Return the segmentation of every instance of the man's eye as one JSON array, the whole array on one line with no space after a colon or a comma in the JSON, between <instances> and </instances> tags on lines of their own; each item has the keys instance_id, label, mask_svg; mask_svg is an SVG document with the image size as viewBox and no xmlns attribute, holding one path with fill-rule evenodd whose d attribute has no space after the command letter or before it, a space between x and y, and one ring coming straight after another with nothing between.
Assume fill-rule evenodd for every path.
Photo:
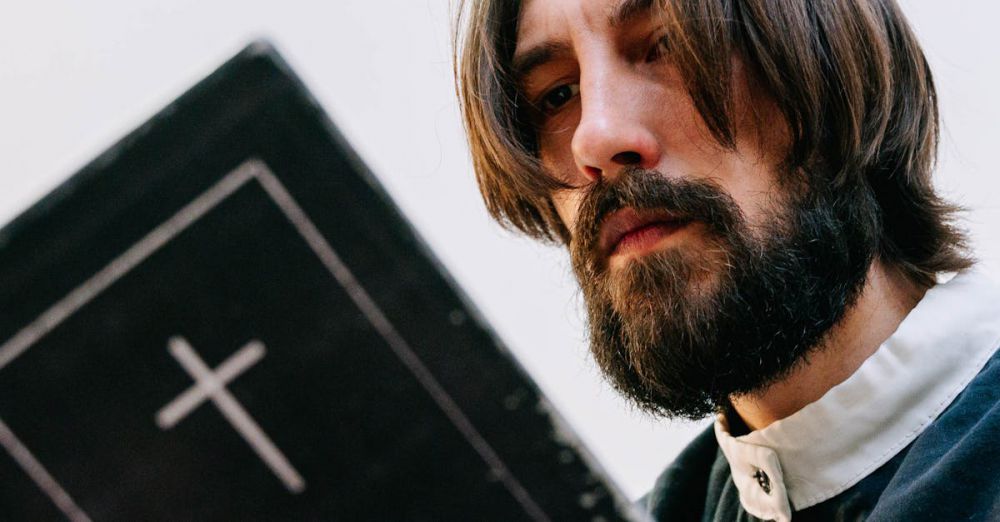
<instances>
[{"instance_id":1,"label":"man's eye","mask_svg":"<svg viewBox=\"0 0 1000 522\"><path fill-rule=\"evenodd\" d=\"M669 53L669 42L668 37L665 35L656 40L649 52L646 59L648 61L653 61L662 57Z\"/></svg>"},{"instance_id":2,"label":"man's eye","mask_svg":"<svg viewBox=\"0 0 1000 522\"><path fill-rule=\"evenodd\" d=\"M563 84L545 93L540 100L539 104L544 111L553 111L558 109L567 103L578 94L580 89L578 84Z\"/></svg>"}]
</instances>

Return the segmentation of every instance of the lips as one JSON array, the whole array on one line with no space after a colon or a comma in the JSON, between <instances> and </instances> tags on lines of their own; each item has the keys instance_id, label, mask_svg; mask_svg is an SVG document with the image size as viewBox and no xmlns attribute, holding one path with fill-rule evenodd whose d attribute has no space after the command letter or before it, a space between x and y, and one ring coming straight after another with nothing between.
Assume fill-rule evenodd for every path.
<instances>
[{"instance_id":1,"label":"lips","mask_svg":"<svg viewBox=\"0 0 1000 522\"><path fill-rule=\"evenodd\" d=\"M632 208L626 208L614 212L605 219L601 227L599 246L601 253L606 257L629 247L639 247L643 244L658 240L659 238L676 230L683 226L687 221L667 212L657 211L637 211Z\"/></svg>"}]
</instances>

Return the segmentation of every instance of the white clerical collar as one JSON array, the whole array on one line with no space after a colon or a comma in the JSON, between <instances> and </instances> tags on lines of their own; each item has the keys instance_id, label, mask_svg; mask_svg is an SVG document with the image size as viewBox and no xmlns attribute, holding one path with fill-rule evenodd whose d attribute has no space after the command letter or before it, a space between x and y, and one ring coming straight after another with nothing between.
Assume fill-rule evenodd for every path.
<instances>
[{"instance_id":1,"label":"white clerical collar","mask_svg":"<svg viewBox=\"0 0 1000 522\"><path fill-rule=\"evenodd\" d=\"M730 435L723 415L714 422L717 440L730 465L732 476L745 511L757 517L781 522L790 520L792 510L800 510L834 497L859 482L906 447L957 397L1000 346L1000 288L983 274L973 270L955 276L951 281L931 288L890 337L849 378L797 412L762 429L737 438Z\"/></svg>"}]
</instances>

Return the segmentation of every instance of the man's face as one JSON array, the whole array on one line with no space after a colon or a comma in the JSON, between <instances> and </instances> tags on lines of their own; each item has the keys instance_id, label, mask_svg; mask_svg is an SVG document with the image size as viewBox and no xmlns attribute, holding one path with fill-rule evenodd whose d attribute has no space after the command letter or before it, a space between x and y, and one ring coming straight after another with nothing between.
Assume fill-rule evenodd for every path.
<instances>
[{"instance_id":1,"label":"man's face","mask_svg":"<svg viewBox=\"0 0 1000 522\"><path fill-rule=\"evenodd\" d=\"M527 0L520 14L514 63L541 54L548 55L523 77L523 94L538 107L538 140L540 159L548 172L579 188L557 192L552 198L560 218L572 233L575 229L582 197L593 182L613 182L629 165L657 171L667 178L711 180L735 200L750 223L758 223L774 205L774 199L780 192L774 170L779 149L774 142L781 138L781 120L773 116L766 136L752 121L766 112L766 100L758 99L754 106L739 107L738 150L725 150L713 139L687 94L683 79L669 59L669 42L664 42L665 30L653 8L616 11L616 7L641 6L644 2L613 0ZM669 248L705 248L697 225L677 228L652 226L637 234L627 234L607 255L612 268L619 268L649 252ZM616 239L624 227L641 220L628 211L612 225ZM742 72L737 68L738 102L750 102ZM764 137L773 143L761 144Z\"/></svg>"},{"instance_id":2,"label":"man's face","mask_svg":"<svg viewBox=\"0 0 1000 522\"><path fill-rule=\"evenodd\" d=\"M574 187L551 194L555 208L571 235L571 257L588 305L592 350L611 381L642 406L665 414L697 417L712 411L730 394L750 392L784 374L812 348L855 298L870 259L870 245L853 245L846 236L852 233L825 204L824 194L777 172L787 141L784 122L766 95L754 92L738 58L733 67L735 150L721 146L706 127L670 57L672 42L665 40L666 29L652 2L621 0L526 0L520 12L514 61L522 94L535 107L538 153L545 171ZM816 244L845 251L825 254Z\"/></svg>"}]
</instances>

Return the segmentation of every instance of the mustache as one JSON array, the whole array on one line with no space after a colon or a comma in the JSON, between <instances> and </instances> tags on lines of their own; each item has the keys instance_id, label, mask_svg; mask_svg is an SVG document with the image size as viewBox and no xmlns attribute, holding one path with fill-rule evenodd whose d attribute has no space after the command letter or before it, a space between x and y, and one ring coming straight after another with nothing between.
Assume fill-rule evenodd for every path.
<instances>
[{"instance_id":1,"label":"mustache","mask_svg":"<svg viewBox=\"0 0 1000 522\"><path fill-rule=\"evenodd\" d=\"M600 181L593 183L581 199L571 247L575 258L595 260L599 255L598 249L601 227L608 215L623 208L632 208L636 210L658 210L665 211L678 220L702 223L712 232L723 237L730 237L743 222L743 215L733 198L722 188L711 180L667 176L657 171L634 166L627 166L610 182Z\"/></svg>"}]
</instances>

